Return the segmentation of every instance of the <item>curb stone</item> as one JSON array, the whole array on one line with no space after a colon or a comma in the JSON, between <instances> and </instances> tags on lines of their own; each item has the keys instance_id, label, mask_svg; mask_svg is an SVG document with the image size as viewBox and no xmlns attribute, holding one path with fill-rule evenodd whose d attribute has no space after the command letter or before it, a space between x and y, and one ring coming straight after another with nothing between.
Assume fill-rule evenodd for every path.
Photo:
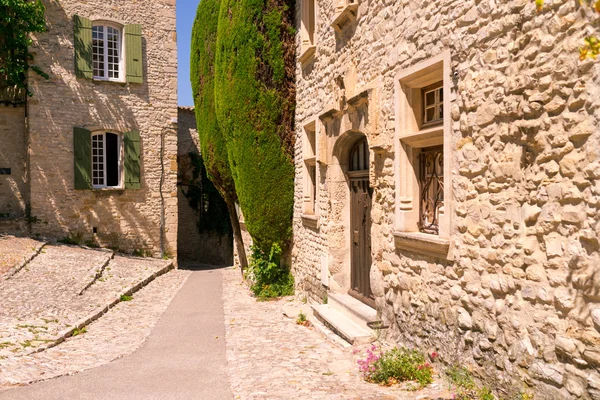
<instances>
[{"instance_id":1,"label":"curb stone","mask_svg":"<svg viewBox=\"0 0 600 400\"><path fill-rule=\"evenodd\" d=\"M121 302L121 297L131 295L139 290L155 279L155 278L164 274L174 268L174 263L171 261L162 268L123 292L117 295L111 302L101 309L83 318L73 326L59 333L57 339L50 343L39 347L25 355L30 355L42 352L58 345L63 342L68 338L72 336L75 330L80 330L98 319L116 305Z\"/></svg>"}]
</instances>

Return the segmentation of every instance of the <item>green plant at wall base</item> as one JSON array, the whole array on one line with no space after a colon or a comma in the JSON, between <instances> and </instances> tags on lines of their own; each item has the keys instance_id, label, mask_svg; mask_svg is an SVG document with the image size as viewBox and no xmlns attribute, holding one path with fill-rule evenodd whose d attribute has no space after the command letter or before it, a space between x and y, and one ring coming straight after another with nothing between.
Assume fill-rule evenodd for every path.
<instances>
[{"instance_id":1,"label":"green plant at wall base","mask_svg":"<svg viewBox=\"0 0 600 400\"><path fill-rule=\"evenodd\" d=\"M446 370L446 375L451 384L455 386L457 391L455 399L460 400L495 400L496 398L490 390L490 389L484 386L480 387L476 382L471 373L467 368L458 366L452 366Z\"/></svg>"},{"instance_id":2,"label":"green plant at wall base","mask_svg":"<svg viewBox=\"0 0 600 400\"><path fill-rule=\"evenodd\" d=\"M60 239L56 241L63 244L74 245L79 245L83 243L84 233L80 231L74 233L73 232L69 233L69 235L61 239Z\"/></svg>"},{"instance_id":3,"label":"green plant at wall base","mask_svg":"<svg viewBox=\"0 0 600 400\"><path fill-rule=\"evenodd\" d=\"M292 274L285 268L280 266L281 248L278 244L274 244L268 256L258 246L251 246L252 254L249 269L246 277L252 282L251 289L254 294L258 299L263 300L284 296L294 295L294 280Z\"/></svg>"},{"instance_id":4,"label":"green plant at wall base","mask_svg":"<svg viewBox=\"0 0 600 400\"><path fill-rule=\"evenodd\" d=\"M133 296L129 295L121 295L120 297L120 301L125 302L131 301L133 300Z\"/></svg>"},{"instance_id":5,"label":"green plant at wall base","mask_svg":"<svg viewBox=\"0 0 600 400\"><path fill-rule=\"evenodd\" d=\"M586 59L596 59L597 56L600 55L600 39L595 35L590 35L584 38L584 44L580 49L580 58L582 61ZM600 14L600 0L576 0L580 5L584 5L590 8L596 15ZM534 0L539 13L544 9L545 0Z\"/></svg>"},{"instance_id":6,"label":"green plant at wall base","mask_svg":"<svg viewBox=\"0 0 600 400\"><path fill-rule=\"evenodd\" d=\"M27 49L32 43L29 33L46 31L44 15L46 9L40 0L0 0L0 89L11 87L26 88L27 74L29 69L46 78L49 76L38 67L31 64L33 56Z\"/></svg>"},{"instance_id":7,"label":"green plant at wall base","mask_svg":"<svg viewBox=\"0 0 600 400\"><path fill-rule=\"evenodd\" d=\"M294 193L294 169L292 158L294 139L294 102L295 98L294 77L294 39L287 27L292 25L293 2L286 3L282 0L222 0L219 16L215 68L215 107L220 128L226 139L229 163L240 205L244 215L247 228L255 245L268 253L274 243L287 243L291 237Z\"/></svg>"},{"instance_id":8,"label":"green plant at wall base","mask_svg":"<svg viewBox=\"0 0 600 400\"><path fill-rule=\"evenodd\" d=\"M409 381L413 381L418 383L419 387L424 387L433 381L433 366L427 362L424 355L417 351L402 347L393 349L383 352L375 345L368 349L366 358L358 360L359 369L365 380L384 385L391 385L402 382Z\"/></svg>"}]
</instances>

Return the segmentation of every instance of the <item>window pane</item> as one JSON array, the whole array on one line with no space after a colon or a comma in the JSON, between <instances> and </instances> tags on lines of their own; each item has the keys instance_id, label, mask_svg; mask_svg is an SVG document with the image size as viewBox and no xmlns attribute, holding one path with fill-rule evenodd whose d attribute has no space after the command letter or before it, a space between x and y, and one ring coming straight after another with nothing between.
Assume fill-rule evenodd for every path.
<instances>
[{"instance_id":1,"label":"window pane","mask_svg":"<svg viewBox=\"0 0 600 400\"><path fill-rule=\"evenodd\" d=\"M434 104L435 104L435 92L433 91L429 91L431 92L426 92L425 97L425 106L430 106Z\"/></svg>"},{"instance_id":2,"label":"window pane","mask_svg":"<svg viewBox=\"0 0 600 400\"><path fill-rule=\"evenodd\" d=\"M435 107L431 107L426 110L425 117L425 122L429 122L434 120L435 118Z\"/></svg>"}]
</instances>

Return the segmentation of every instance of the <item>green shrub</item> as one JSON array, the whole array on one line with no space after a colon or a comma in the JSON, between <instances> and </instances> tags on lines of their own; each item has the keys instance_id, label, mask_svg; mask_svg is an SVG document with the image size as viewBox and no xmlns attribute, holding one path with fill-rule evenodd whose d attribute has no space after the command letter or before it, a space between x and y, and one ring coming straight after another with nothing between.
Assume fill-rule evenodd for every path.
<instances>
[{"instance_id":1,"label":"green shrub","mask_svg":"<svg viewBox=\"0 0 600 400\"><path fill-rule=\"evenodd\" d=\"M294 89L294 39L287 28L291 23L293 9L281 0L223 0L220 8L216 49L215 74L215 105L219 126L226 139L229 162L238 198L248 230L256 245L267 253L274 243L286 243L291 237L294 194L294 169L292 158L294 135L293 119Z\"/></svg>"},{"instance_id":2,"label":"green shrub","mask_svg":"<svg viewBox=\"0 0 600 400\"><path fill-rule=\"evenodd\" d=\"M367 352L367 357L363 360L358 360L359 369L365 379L368 381L385 385L390 385L406 381L414 381L418 383L420 387L424 387L433 381L433 367L428 363L423 355L417 351L404 348L396 348L379 354L377 346L373 345Z\"/></svg>"},{"instance_id":3,"label":"green shrub","mask_svg":"<svg viewBox=\"0 0 600 400\"><path fill-rule=\"evenodd\" d=\"M496 398L490 390L490 389L484 386L482 387L478 386L470 371L466 367L452 366L446 370L446 375L448 379L457 389L456 400L495 400Z\"/></svg>"},{"instance_id":4,"label":"green shrub","mask_svg":"<svg viewBox=\"0 0 600 400\"><path fill-rule=\"evenodd\" d=\"M294 295L294 280L292 275L287 269L280 266L281 248L278 244L274 244L268 256L261 249L256 246L251 247L252 253L250 265L247 277L252 282L251 289L255 296L262 300L283 296Z\"/></svg>"}]
</instances>

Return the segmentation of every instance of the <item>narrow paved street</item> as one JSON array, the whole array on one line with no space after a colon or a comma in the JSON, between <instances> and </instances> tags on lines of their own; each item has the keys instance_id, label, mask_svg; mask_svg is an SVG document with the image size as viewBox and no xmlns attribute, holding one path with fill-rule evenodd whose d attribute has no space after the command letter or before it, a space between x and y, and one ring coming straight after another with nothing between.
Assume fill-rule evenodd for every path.
<instances>
[{"instance_id":1,"label":"narrow paved street","mask_svg":"<svg viewBox=\"0 0 600 400\"><path fill-rule=\"evenodd\" d=\"M143 347L133 354L98 368L88 370L76 375L63 377L39 383L26 387L0 392L0 400L30 400L41 399L48 400L71 399L213 399L224 400L232 398L229 382L226 375L225 342L221 296L221 272L217 270L199 270L192 273L157 324Z\"/></svg>"},{"instance_id":2,"label":"narrow paved street","mask_svg":"<svg viewBox=\"0 0 600 400\"><path fill-rule=\"evenodd\" d=\"M130 330L142 330L150 327L138 327L135 313L140 314L163 311L153 309L153 300L160 304L159 289L172 294L185 281L141 348L129 356L79 373L0 392L0 400L117 399L175 399L222 400L297 399L332 400L336 399L387 400L447 399L452 398L446 384L438 380L421 391L409 391L396 387L383 387L365 382L359 375L356 361L367 346L352 349L343 347L327 339L315 329L295 324L294 316L284 317L282 309L301 307L301 303L290 297L268 302L257 302L241 279L236 268L187 271L177 270L158 278L155 286L151 284L139 292L131 302L122 303L100 320L89 326L89 332L35 356L58 359L66 375L110 361L111 357L110 343L117 347L122 343L134 343L121 328L124 320L131 320ZM84 339L94 343L91 347L108 354L87 354L83 361L80 354ZM66 366L70 358L74 365Z\"/></svg>"}]
</instances>

